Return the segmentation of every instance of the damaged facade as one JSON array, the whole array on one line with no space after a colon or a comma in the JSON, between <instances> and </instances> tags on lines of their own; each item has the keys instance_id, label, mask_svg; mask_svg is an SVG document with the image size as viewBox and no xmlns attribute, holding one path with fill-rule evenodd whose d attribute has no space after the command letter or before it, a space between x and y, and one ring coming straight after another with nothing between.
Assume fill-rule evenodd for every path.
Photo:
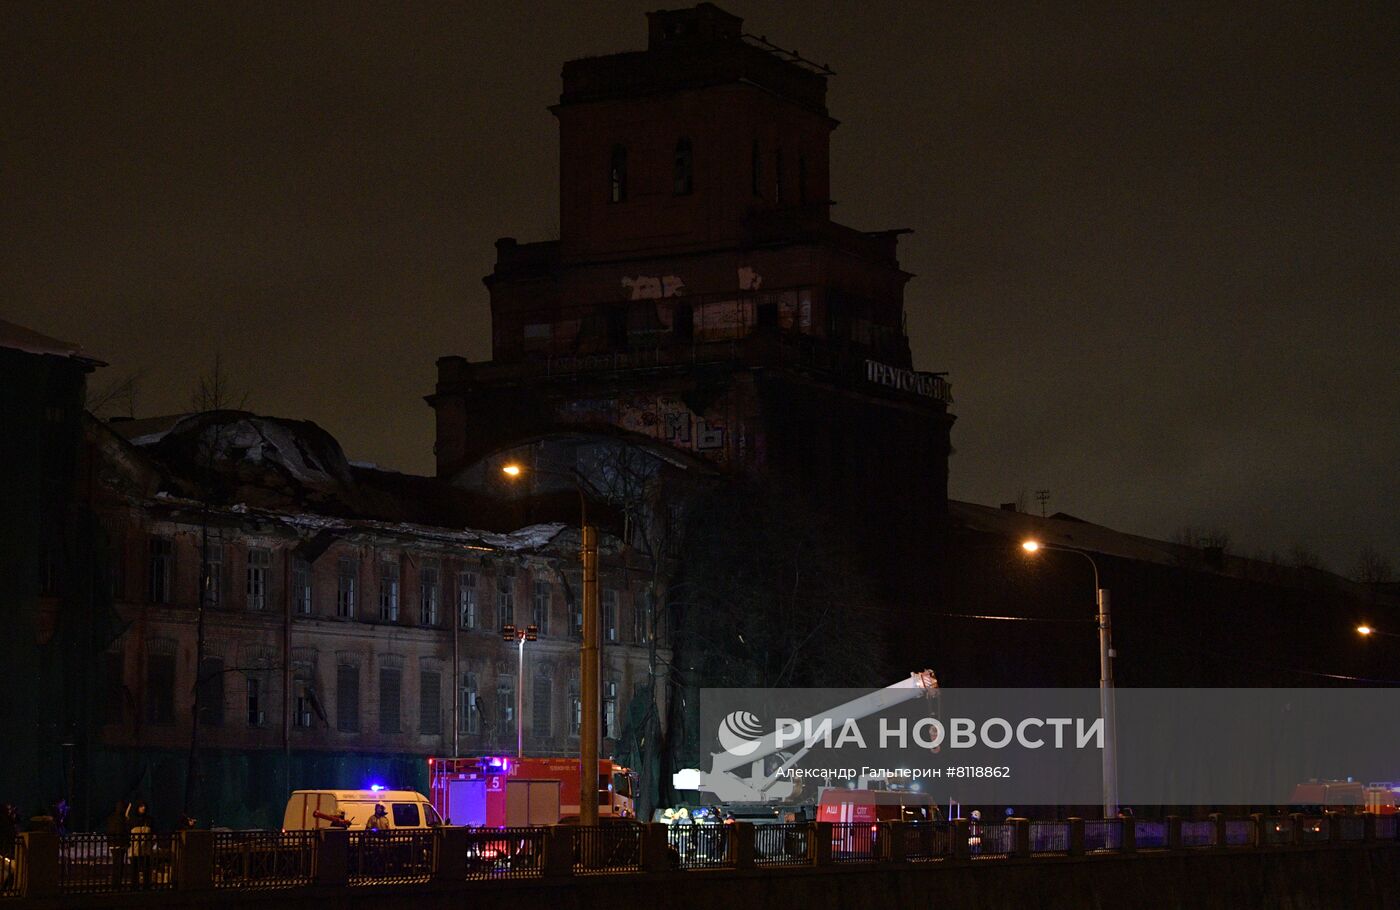
<instances>
[{"instance_id":1,"label":"damaged facade","mask_svg":"<svg viewBox=\"0 0 1400 910\"><path fill-rule=\"evenodd\" d=\"M183 787L198 688L201 806L214 807L216 824L273 824L287 792L295 787L365 785L371 781L426 789L426 756L515 752L518 723L529 755L576 755L581 706L578 695L579 568L577 530L557 523L498 534L466 528L468 522L490 517L486 507L438 482L349 465L332 437L311 423L212 411L176 419L88 425L88 442L96 478L94 508L112 543L111 587L124 630L99 657L101 750L93 776L117 788L98 801L139 788L173 796ZM612 754L647 673L648 625L637 594L638 566L629 566L616 542L604 537L601 567L605 748ZM506 623L539 626L540 637L525 649L523 717L516 717L517 649L499 634ZM201 601L204 615L203 646L198 642Z\"/></svg>"}]
</instances>

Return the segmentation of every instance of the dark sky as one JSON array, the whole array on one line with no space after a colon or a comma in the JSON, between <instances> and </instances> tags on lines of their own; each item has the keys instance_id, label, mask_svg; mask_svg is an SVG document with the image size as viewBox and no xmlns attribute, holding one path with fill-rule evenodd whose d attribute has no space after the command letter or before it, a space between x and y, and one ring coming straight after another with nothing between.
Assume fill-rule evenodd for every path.
<instances>
[{"instance_id":1,"label":"dark sky","mask_svg":"<svg viewBox=\"0 0 1400 910\"><path fill-rule=\"evenodd\" d=\"M1184 524L1225 527L1243 554L1307 545L1343 572L1368 543L1400 563L1400 5L1376 4L1053 4L848 2L806 5L750 0L722 4L774 41L833 66L835 216L857 228L913 227L902 248L916 366L950 371L957 400L951 494L992 504L1048 487L1052 507L1131 531L1165 537ZM31 2L0 7L0 288L0 316L82 344L112 364L103 377L145 369L139 408L144 416L187 409L190 387L219 350L256 411L314 419L341 439L350 456L420 473L432 470L430 393L437 355L489 356L485 275L499 235L541 240L557 233L557 141L552 115L562 60L645 46L644 4L96 3L78 6Z\"/></svg>"}]
</instances>

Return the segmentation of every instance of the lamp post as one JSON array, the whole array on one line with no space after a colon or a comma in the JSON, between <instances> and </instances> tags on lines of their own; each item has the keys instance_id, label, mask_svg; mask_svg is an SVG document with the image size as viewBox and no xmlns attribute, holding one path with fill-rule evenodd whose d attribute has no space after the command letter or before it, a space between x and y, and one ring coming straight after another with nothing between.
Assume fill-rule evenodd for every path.
<instances>
[{"instance_id":1,"label":"lamp post","mask_svg":"<svg viewBox=\"0 0 1400 910\"><path fill-rule=\"evenodd\" d=\"M562 477L573 482L578 493L580 505L582 588L582 642L580 652L580 697L581 703L579 825L596 825L598 821L598 779L601 712L600 708L599 625L596 529L588 523L586 498L581 481L576 472L571 474L535 469L539 473ZM526 473L519 464L511 463L502 466L502 473L513 480Z\"/></svg>"},{"instance_id":2,"label":"lamp post","mask_svg":"<svg viewBox=\"0 0 1400 910\"><path fill-rule=\"evenodd\" d=\"M516 642L518 647L518 675L515 718L517 730L517 759L523 758L523 708L524 672L524 645L527 641L533 642L538 640L538 626L531 624L523 628L518 628L513 624L506 624L502 630L503 639L508 642Z\"/></svg>"},{"instance_id":3,"label":"lamp post","mask_svg":"<svg viewBox=\"0 0 1400 910\"><path fill-rule=\"evenodd\" d=\"M1368 624L1361 624L1356 627L1356 632L1363 637L1370 637L1378 635L1387 637L1400 638L1400 633L1391 632L1380 630Z\"/></svg>"},{"instance_id":4,"label":"lamp post","mask_svg":"<svg viewBox=\"0 0 1400 910\"><path fill-rule=\"evenodd\" d=\"M1104 818L1115 818L1118 813L1118 783L1116 761L1116 722L1113 692L1114 685L1113 668L1114 653L1111 642L1110 592L1101 586L1098 567L1093 558L1085 551L1072 548L1046 545L1032 539L1022 542L1022 548L1028 553L1034 554L1042 549L1074 553L1088 560L1093 570L1096 597L1100 658L1100 711L1104 726L1104 747L1102 751L1102 793Z\"/></svg>"}]
</instances>

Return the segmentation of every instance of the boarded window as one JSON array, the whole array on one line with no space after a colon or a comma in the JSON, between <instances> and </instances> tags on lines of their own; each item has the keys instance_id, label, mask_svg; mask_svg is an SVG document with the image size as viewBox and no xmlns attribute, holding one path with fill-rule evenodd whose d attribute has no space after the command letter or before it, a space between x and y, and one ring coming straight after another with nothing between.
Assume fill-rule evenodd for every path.
<instances>
[{"instance_id":1,"label":"boarded window","mask_svg":"<svg viewBox=\"0 0 1400 910\"><path fill-rule=\"evenodd\" d=\"M540 674L535 677L534 684L532 715L532 734L536 737L544 738L551 736L552 726L552 680L546 675Z\"/></svg>"},{"instance_id":2,"label":"boarded window","mask_svg":"<svg viewBox=\"0 0 1400 910\"><path fill-rule=\"evenodd\" d=\"M440 735L442 731L441 696L441 674L436 671L423 671L420 676L419 699L419 733L425 735Z\"/></svg>"},{"instance_id":3,"label":"boarded window","mask_svg":"<svg viewBox=\"0 0 1400 910\"><path fill-rule=\"evenodd\" d=\"M358 732L360 728L359 681L359 671L357 667L342 665L337 667L337 690L336 697L337 729L342 732Z\"/></svg>"},{"instance_id":4,"label":"boarded window","mask_svg":"<svg viewBox=\"0 0 1400 910\"><path fill-rule=\"evenodd\" d=\"M395 668L381 668L379 676L379 733L384 734L398 734L401 729L401 671Z\"/></svg>"}]
</instances>

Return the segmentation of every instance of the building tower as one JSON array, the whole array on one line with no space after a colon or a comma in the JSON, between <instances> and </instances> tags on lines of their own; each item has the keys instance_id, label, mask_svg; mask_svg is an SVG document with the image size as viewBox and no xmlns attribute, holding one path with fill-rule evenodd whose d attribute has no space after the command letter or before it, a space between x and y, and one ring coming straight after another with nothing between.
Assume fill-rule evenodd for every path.
<instances>
[{"instance_id":1,"label":"building tower","mask_svg":"<svg viewBox=\"0 0 1400 910\"><path fill-rule=\"evenodd\" d=\"M496 266L484 280L490 292L494 356L483 364L442 357L435 394L438 476L466 484L496 452L552 434L624 433L688 453L727 475L779 480L833 511L869 550L885 552L890 565L929 564L945 515L951 396L943 374L913 371L904 323L904 287L911 277L896 259L899 230L860 231L830 220L829 142L836 124L824 104L829 70L744 33L741 19L707 2L691 8L650 13L648 49L568 62L563 69L563 91L553 111L560 125L560 238L539 242L498 239Z\"/></svg>"}]
</instances>

